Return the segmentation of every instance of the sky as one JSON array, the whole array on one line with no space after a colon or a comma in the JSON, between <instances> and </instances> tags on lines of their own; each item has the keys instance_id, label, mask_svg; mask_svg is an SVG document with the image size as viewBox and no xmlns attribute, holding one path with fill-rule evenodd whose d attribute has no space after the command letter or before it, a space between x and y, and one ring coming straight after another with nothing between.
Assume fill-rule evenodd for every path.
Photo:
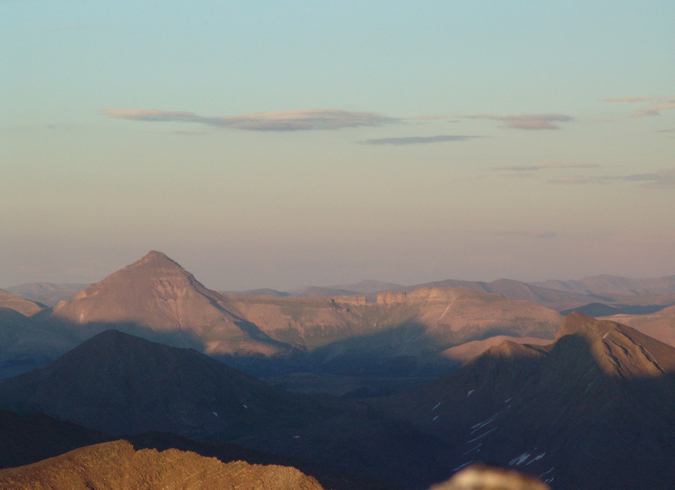
<instances>
[{"instance_id":1,"label":"sky","mask_svg":"<svg viewBox=\"0 0 675 490\"><path fill-rule=\"evenodd\" d=\"M445 279L492 280L504 277L528 281L610 274L639 278L675 275L675 1L648 1L288 1L0 0L0 288L33 281L93 283L155 249L167 253L211 289L232 290L347 284L371 278L405 285Z\"/></svg>"}]
</instances>

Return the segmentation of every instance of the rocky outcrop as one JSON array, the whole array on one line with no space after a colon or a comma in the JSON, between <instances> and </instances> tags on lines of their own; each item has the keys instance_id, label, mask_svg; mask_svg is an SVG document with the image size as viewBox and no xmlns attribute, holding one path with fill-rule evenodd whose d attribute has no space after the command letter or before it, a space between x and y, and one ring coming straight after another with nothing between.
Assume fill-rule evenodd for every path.
<instances>
[{"instance_id":1,"label":"rocky outcrop","mask_svg":"<svg viewBox=\"0 0 675 490\"><path fill-rule=\"evenodd\" d=\"M32 489L107 490L161 490L170 489L219 490L225 488L237 488L243 490L323 490L322 486L312 477L305 475L295 468L271 465L251 465L242 461L223 463L217 459L200 456L194 453L170 449L160 452L153 449L135 450L129 442L122 440L77 449L68 453L30 465L0 471L0 490Z\"/></svg>"}]
</instances>

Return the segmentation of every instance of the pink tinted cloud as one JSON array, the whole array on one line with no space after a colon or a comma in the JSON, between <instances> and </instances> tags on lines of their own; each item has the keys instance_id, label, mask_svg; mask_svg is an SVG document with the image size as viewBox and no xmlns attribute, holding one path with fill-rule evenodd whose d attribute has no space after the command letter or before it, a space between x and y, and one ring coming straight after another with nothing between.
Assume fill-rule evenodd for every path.
<instances>
[{"instance_id":1,"label":"pink tinted cloud","mask_svg":"<svg viewBox=\"0 0 675 490\"><path fill-rule=\"evenodd\" d=\"M122 108L101 109L100 114L115 118L137 121L154 122L181 122L202 124L217 127L259 131L333 130L348 127L375 126L400 122L401 119L389 117L372 112L348 111L333 109L302 109L244 114L235 116L215 117L202 116L192 112L172 111L166 111L151 109Z\"/></svg>"},{"instance_id":2,"label":"pink tinted cloud","mask_svg":"<svg viewBox=\"0 0 675 490\"><path fill-rule=\"evenodd\" d=\"M652 104L634 110L629 116L631 118L636 118L648 116L659 116L661 111L666 110L675 109L675 97L659 96L654 96L650 97L624 97L601 99L601 101L608 102L628 103L645 102L652 102Z\"/></svg>"},{"instance_id":3,"label":"pink tinted cloud","mask_svg":"<svg viewBox=\"0 0 675 490\"><path fill-rule=\"evenodd\" d=\"M464 116L465 118L474 119L485 119L502 121L504 128L532 130L545 130L560 129L560 127L553 123L564 122L569 122L575 119L570 116L562 114L528 114L501 116L490 114L477 114L473 115Z\"/></svg>"}]
</instances>

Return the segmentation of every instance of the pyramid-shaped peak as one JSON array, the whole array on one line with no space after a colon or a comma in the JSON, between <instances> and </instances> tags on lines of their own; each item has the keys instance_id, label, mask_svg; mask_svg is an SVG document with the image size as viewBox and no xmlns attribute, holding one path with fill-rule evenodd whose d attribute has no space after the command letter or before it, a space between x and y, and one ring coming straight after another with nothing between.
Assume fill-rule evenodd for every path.
<instances>
[{"instance_id":1,"label":"pyramid-shaped peak","mask_svg":"<svg viewBox=\"0 0 675 490\"><path fill-rule=\"evenodd\" d=\"M152 250L146 254L146 255L136 262L132 264L132 266L138 264L138 265L150 263L157 264L165 264L167 265L172 264L181 268L182 268L178 263L169 257L164 253L156 250Z\"/></svg>"}]
</instances>

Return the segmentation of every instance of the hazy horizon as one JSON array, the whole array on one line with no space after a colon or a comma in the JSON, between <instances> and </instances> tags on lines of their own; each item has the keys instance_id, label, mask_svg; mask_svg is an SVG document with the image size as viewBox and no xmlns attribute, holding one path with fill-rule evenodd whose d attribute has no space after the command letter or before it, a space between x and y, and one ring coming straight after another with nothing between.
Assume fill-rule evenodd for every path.
<instances>
[{"instance_id":1,"label":"hazy horizon","mask_svg":"<svg viewBox=\"0 0 675 490\"><path fill-rule=\"evenodd\" d=\"M574 279L602 274L641 278L675 275L675 121L674 2L438 2L242 3L29 1L0 1L0 90L0 257L0 287L38 281L69 283L95 282L153 250L165 252L213 290L241 290L268 287L284 291L308 285L348 284L370 279L407 285L446 279L489 281L505 277L518 280Z\"/></svg>"}]
</instances>

